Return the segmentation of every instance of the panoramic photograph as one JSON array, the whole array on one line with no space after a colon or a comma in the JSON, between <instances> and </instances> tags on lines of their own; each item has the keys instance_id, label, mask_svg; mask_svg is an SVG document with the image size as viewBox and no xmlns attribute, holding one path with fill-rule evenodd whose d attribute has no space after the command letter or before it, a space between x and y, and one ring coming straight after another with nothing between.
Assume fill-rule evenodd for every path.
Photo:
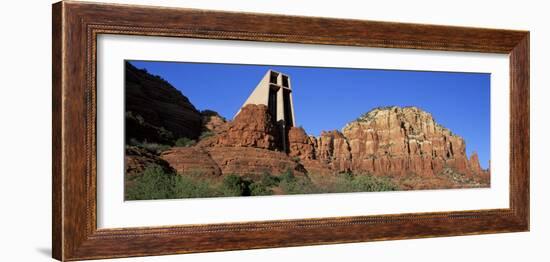
<instances>
[{"instance_id":1,"label":"panoramic photograph","mask_svg":"<svg viewBox=\"0 0 550 262\"><path fill-rule=\"evenodd\" d=\"M125 168L124 197L127 201L138 200L284 195L446 189L490 188L490 73L472 73L260 65L175 62L127 60L125 64Z\"/></svg>"}]
</instances>

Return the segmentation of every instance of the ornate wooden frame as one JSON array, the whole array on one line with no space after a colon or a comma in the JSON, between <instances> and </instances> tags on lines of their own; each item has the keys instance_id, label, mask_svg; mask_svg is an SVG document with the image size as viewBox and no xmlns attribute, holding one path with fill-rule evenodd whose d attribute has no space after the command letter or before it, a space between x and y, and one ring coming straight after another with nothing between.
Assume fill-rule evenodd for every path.
<instances>
[{"instance_id":1,"label":"ornate wooden frame","mask_svg":"<svg viewBox=\"0 0 550 262\"><path fill-rule=\"evenodd\" d=\"M529 32L491 29L305 17L212 11L187 9L72 2L60 2L53 5L53 91L52 95L53 107L53 171L53 257L60 260L75 260L245 249L368 241L525 231L529 229ZM259 222L114 229L97 229L96 223L96 43L98 34L114 34L224 39L315 44L497 53L510 54L510 208L472 211L447 212L306 219Z\"/></svg>"}]
</instances>

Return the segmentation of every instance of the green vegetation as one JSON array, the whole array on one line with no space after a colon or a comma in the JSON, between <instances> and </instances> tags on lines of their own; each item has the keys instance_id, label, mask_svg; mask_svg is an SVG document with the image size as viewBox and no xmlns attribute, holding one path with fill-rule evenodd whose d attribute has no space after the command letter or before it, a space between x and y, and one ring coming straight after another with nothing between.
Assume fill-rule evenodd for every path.
<instances>
[{"instance_id":1,"label":"green vegetation","mask_svg":"<svg viewBox=\"0 0 550 262\"><path fill-rule=\"evenodd\" d=\"M249 181L246 181L237 175L231 174L232 175L225 176L222 183L221 188L220 186L221 190L223 196L245 196L250 195L249 185Z\"/></svg>"},{"instance_id":2,"label":"green vegetation","mask_svg":"<svg viewBox=\"0 0 550 262\"><path fill-rule=\"evenodd\" d=\"M148 143L147 141L139 142L138 140L131 138L133 139L130 139L129 145L143 148L150 152L155 154L159 154L167 150L172 146L163 144L155 143Z\"/></svg>"},{"instance_id":3,"label":"green vegetation","mask_svg":"<svg viewBox=\"0 0 550 262\"><path fill-rule=\"evenodd\" d=\"M149 167L144 171L142 175L130 180L133 185L125 187L125 198L128 200L159 199L165 199L172 198L174 194L172 184L174 180L174 176L167 175L160 166L153 165Z\"/></svg>"},{"instance_id":4,"label":"green vegetation","mask_svg":"<svg viewBox=\"0 0 550 262\"><path fill-rule=\"evenodd\" d=\"M338 178L334 184L334 192L369 192L390 191L394 191L398 189L397 185L390 180L389 178L385 177L379 177L371 175L354 175L350 173L339 174Z\"/></svg>"},{"instance_id":5,"label":"green vegetation","mask_svg":"<svg viewBox=\"0 0 550 262\"><path fill-rule=\"evenodd\" d=\"M196 141L188 138L187 137L183 137L178 139L175 141L175 146L182 147L188 147L192 146L196 144Z\"/></svg>"},{"instance_id":6,"label":"green vegetation","mask_svg":"<svg viewBox=\"0 0 550 262\"><path fill-rule=\"evenodd\" d=\"M220 195L217 190L211 186L208 180L201 179L196 175L187 176L175 175L174 174L173 193L174 193L172 198L189 198L212 197Z\"/></svg>"},{"instance_id":7,"label":"green vegetation","mask_svg":"<svg viewBox=\"0 0 550 262\"><path fill-rule=\"evenodd\" d=\"M204 197L219 196L218 191L212 187L208 180L201 179L197 174L192 174L184 176L166 172L159 166L154 164L147 167L144 171L142 175L129 179L125 192L125 200L140 200L163 199L190 198Z\"/></svg>"},{"instance_id":8,"label":"green vegetation","mask_svg":"<svg viewBox=\"0 0 550 262\"><path fill-rule=\"evenodd\" d=\"M263 173L258 181L254 182L249 185L251 195L254 196L258 196L273 195L274 193L272 189L274 187L278 186L280 180L278 177L270 175L269 173Z\"/></svg>"},{"instance_id":9,"label":"green vegetation","mask_svg":"<svg viewBox=\"0 0 550 262\"><path fill-rule=\"evenodd\" d=\"M274 176L268 173L260 175L241 176L234 174L227 175L220 179L208 178L203 177L199 174L190 174L180 175L166 171L157 165L151 165L145 169L141 175L128 179L125 195L126 200L166 199L212 197L257 196L262 196L278 194L300 194L323 193L362 192L387 191L398 190L398 186L386 178L369 175L355 175L348 173L334 175L329 182L322 185L314 184L308 176L295 176L290 169L278 176Z\"/></svg>"},{"instance_id":10,"label":"green vegetation","mask_svg":"<svg viewBox=\"0 0 550 262\"><path fill-rule=\"evenodd\" d=\"M322 191L314 185L309 178L305 177L298 177L294 176L290 170L288 170L281 175L281 181L279 185L285 194L300 194L319 193Z\"/></svg>"},{"instance_id":11,"label":"green vegetation","mask_svg":"<svg viewBox=\"0 0 550 262\"><path fill-rule=\"evenodd\" d=\"M216 134L215 133L211 131L204 131L204 133L203 131L199 137L199 140L202 140L212 136Z\"/></svg>"}]
</instances>

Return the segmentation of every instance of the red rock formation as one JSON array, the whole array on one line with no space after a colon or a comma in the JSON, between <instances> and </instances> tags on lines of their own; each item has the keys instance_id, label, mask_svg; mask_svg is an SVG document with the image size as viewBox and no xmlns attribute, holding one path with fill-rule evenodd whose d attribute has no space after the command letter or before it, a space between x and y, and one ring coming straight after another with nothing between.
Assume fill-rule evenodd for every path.
<instances>
[{"instance_id":1,"label":"red rock formation","mask_svg":"<svg viewBox=\"0 0 550 262\"><path fill-rule=\"evenodd\" d=\"M180 174L196 174L212 176L218 176L222 174L220 168L214 160L210 156L207 151L199 147L175 147L163 152L160 157L167 162Z\"/></svg>"},{"instance_id":2,"label":"red rock formation","mask_svg":"<svg viewBox=\"0 0 550 262\"><path fill-rule=\"evenodd\" d=\"M203 132L208 131L216 133L220 133L228 129L228 124L226 120L216 112L209 110L205 110L201 112L202 120L202 124Z\"/></svg>"},{"instance_id":3,"label":"red rock formation","mask_svg":"<svg viewBox=\"0 0 550 262\"><path fill-rule=\"evenodd\" d=\"M319 138L313 143L316 154L316 159L330 166L333 171L340 172L351 171L355 173L370 173L378 175L407 175L412 174L424 176L431 176L442 171L444 167L449 167L464 175L478 174L481 170L476 154L469 162L466 153L465 144L462 138L453 134L447 129L436 123L431 114L414 107L401 108L397 107L388 107L373 110L345 126L342 131L323 132Z\"/></svg>"},{"instance_id":4,"label":"red rock formation","mask_svg":"<svg viewBox=\"0 0 550 262\"><path fill-rule=\"evenodd\" d=\"M251 147L272 150L277 149L276 142L276 130L273 125L269 114L265 105L258 105L250 104L245 106L232 122L228 126L226 130L217 135L204 140L200 141L198 145L204 147Z\"/></svg>"},{"instance_id":5,"label":"red rock formation","mask_svg":"<svg viewBox=\"0 0 550 262\"><path fill-rule=\"evenodd\" d=\"M307 172L299 162L292 160L286 153L263 149L248 147L211 147L206 149L212 158L219 166L223 174L233 174L244 175L268 173L274 175L279 175L289 170L293 172L294 175L303 175Z\"/></svg>"},{"instance_id":6,"label":"red rock formation","mask_svg":"<svg viewBox=\"0 0 550 262\"><path fill-rule=\"evenodd\" d=\"M470 169L474 174L479 174L483 172L479 162L479 158L476 151L471 156L469 161Z\"/></svg>"},{"instance_id":7,"label":"red rock formation","mask_svg":"<svg viewBox=\"0 0 550 262\"><path fill-rule=\"evenodd\" d=\"M280 175L290 170L295 175L303 175L307 172L299 162L293 160L285 153L264 149L248 147L209 147L205 148L199 147L176 147L162 153L161 158L167 162L180 174L194 174L214 176L234 174L241 175L260 175L266 173L274 175Z\"/></svg>"},{"instance_id":8,"label":"red rock formation","mask_svg":"<svg viewBox=\"0 0 550 262\"><path fill-rule=\"evenodd\" d=\"M183 94L169 83L160 77L149 74L147 71L138 69L129 63L125 63L125 112L127 113L126 122L126 139L134 138L140 141L156 142L167 143L181 137L186 137L191 139L195 139L201 134L201 117L200 113Z\"/></svg>"},{"instance_id":9,"label":"red rock formation","mask_svg":"<svg viewBox=\"0 0 550 262\"><path fill-rule=\"evenodd\" d=\"M266 173L278 175L290 170L295 175L303 175L307 172L301 164L285 153L277 150L276 141L276 132L265 105L251 105L244 107L236 118L231 122L227 123L227 127L211 137L201 140L195 147L178 147L164 152L161 157L173 166L179 173L195 172L213 175L227 175L231 174L244 175L259 175ZM305 138L309 139L302 130Z\"/></svg>"},{"instance_id":10,"label":"red rock formation","mask_svg":"<svg viewBox=\"0 0 550 262\"><path fill-rule=\"evenodd\" d=\"M298 158L301 160L310 160L316 158L315 151L315 147L314 143L310 137L308 136L303 128L291 127L288 134L289 146L289 156L293 158Z\"/></svg>"},{"instance_id":11,"label":"red rock formation","mask_svg":"<svg viewBox=\"0 0 550 262\"><path fill-rule=\"evenodd\" d=\"M125 150L125 173L128 178L144 173L143 172L146 168L153 165L157 165L161 167L165 172L169 173L173 171L173 170L169 164L155 154L143 148L136 147L132 146L128 146Z\"/></svg>"},{"instance_id":12,"label":"red rock formation","mask_svg":"<svg viewBox=\"0 0 550 262\"><path fill-rule=\"evenodd\" d=\"M328 132L322 132L320 136L316 140L317 149L315 147L316 157L321 163L327 164L334 170L338 172L346 172L351 170L352 158L349 144L347 140L341 132L337 131L332 131Z\"/></svg>"}]
</instances>

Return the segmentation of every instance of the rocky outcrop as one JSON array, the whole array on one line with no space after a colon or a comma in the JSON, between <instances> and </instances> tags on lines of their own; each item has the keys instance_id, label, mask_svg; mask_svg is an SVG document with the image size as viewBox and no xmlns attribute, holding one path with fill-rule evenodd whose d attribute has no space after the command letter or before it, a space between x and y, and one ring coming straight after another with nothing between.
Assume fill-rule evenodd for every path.
<instances>
[{"instance_id":1,"label":"rocky outcrop","mask_svg":"<svg viewBox=\"0 0 550 262\"><path fill-rule=\"evenodd\" d=\"M233 121L228 124L227 129L222 131L216 135L200 141L197 146L206 147L248 147L272 150L277 150L277 133L270 116L265 105L259 105L249 104L243 108Z\"/></svg>"},{"instance_id":2,"label":"rocky outcrop","mask_svg":"<svg viewBox=\"0 0 550 262\"><path fill-rule=\"evenodd\" d=\"M325 175L346 172L395 176L418 176L427 177L437 175L446 170L451 170L455 173L470 177L488 177L488 171L481 168L477 154L473 154L471 158L467 159L465 142L461 137L454 135L451 131L436 123L431 114L414 107L386 107L372 110L344 127L341 131L323 131L319 137L308 136L303 128L291 127L288 132L288 155L292 160L300 162L308 172ZM213 146L217 145L226 146L249 146L266 149L271 149L265 146L257 146L264 138L256 133L262 133L266 130L273 131L269 119L260 117L266 121L263 125L253 121L249 124L239 123L239 121L251 121L253 114L264 114L264 107L260 111L258 106L252 106L256 109L249 108L243 111L243 118L235 118L235 123L231 123L229 130L239 127L234 132L241 135L241 139L235 135L232 139L224 139L222 134L221 138L215 138ZM255 142L239 143L234 141L256 141ZM253 135L245 130L253 130ZM273 140L275 133L270 133ZM228 143L222 141L232 141Z\"/></svg>"},{"instance_id":3,"label":"rocky outcrop","mask_svg":"<svg viewBox=\"0 0 550 262\"><path fill-rule=\"evenodd\" d=\"M175 88L169 83L158 76L151 75L146 71L135 67L131 64L127 62L125 65L125 101L126 123L126 136L127 140L132 138L142 141L168 143L181 137L186 137L192 139L196 139L201 133L201 114L180 91Z\"/></svg>"},{"instance_id":4,"label":"rocky outcrop","mask_svg":"<svg viewBox=\"0 0 550 262\"><path fill-rule=\"evenodd\" d=\"M315 150L316 154L316 158L322 163L330 166L332 170L339 172L347 172L351 171L352 166L352 158L349 144L347 140L341 132L337 131L330 131L328 132L324 131L316 140L315 145L317 145Z\"/></svg>"},{"instance_id":5,"label":"rocky outcrop","mask_svg":"<svg viewBox=\"0 0 550 262\"><path fill-rule=\"evenodd\" d=\"M300 127L291 127L288 134L289 146L289 157L296 158L300 160L311 160L316 158L315 146L314 141L315 143L315 138L309 137L306 133L304 129Z\"/></svg>"},{"instance_id":6,"label":"rocky outcrop","mask_svg":"<svg viewBox=\"0 0 550 262\"><path fill-rule=\"evenodd\" d=\"M437 123L430 114L415 107L388 107L375 109L363 115L343 128L342 132L336 131L323 132L319 137L308 137L302 128L291 128L289 132L290 148L289 153L290 157L298 157L308 171L323 174L350 172L357 174L366 173L378 175L401 176L420 176L425 177L437 175L447 170L469 177L475 177L487 181L489 176L488 171L481 168L478 157L475 153L468 159L466 153L466 146L463 139Z\"/></svg>"},{"instance_id":7,"label":"rocky outcrop","mask_svg":"<svg viewBox=\"0 0 550 262\"><path fill-rule=\"evenodd\" d=\"M222 173L219 166L217 164L210 156L207 151L199 147L174 147L162 153L160 157L168 163L180 174L195 174L203 176L220 176Z\"/></svg>"},{"instance_id":8,"label":"rocky outcrop","mask_svg":"<svg viewBox=\"0 0 550 262\"><path fill-rule=\"evenodd\" d=\"M125 170L126 178L131 178L135 176L143 173L146 168L154 165L159 166L167 173L174 172L170 164L162 159L158 157L158 155L143 148L132 146L127 146L125 149Z\"/></svg>"},{"instance_id":9,"label":"rocky outcrop","mask_svg":"<svg viewBox=\"0 0 550 262\"><path fill-rule=\"evenodd\" d=\"M211 110L203 110L202 112L201 110L202 124L202 130L203 132L207 132L220 133L227 130L228 126L228 124L226 120L216 112Z\"/></svg>"},{"instance_id":10,"label":"rocky outcrop","mask_svg":"<svg viewBox=\"0 0 550 262\"><path fill-rule=\"evenodd\" d=\"M293 160L285 153L270 150L250 147L195 147L176 147L166 151L161 154L161 158L165 161L181 175L194 174L204 176L215 176L234 174L242 176L249 175L261 175L265 173L277 176L290 170L295 175L304 176L307 172L299 162Z\"/></svg>"},{"instance_id":11,"label":"rocky outcrop","mask_svg":"<svg viewBox=\"0 0 550 262\"><path fill-rule=\"evenodd\" d=\"M472 159L468 160L464 140L436 122L430 114L415 107L389 107L375 109L363 115L343 128L341 133L337 131L325 132L318 138L315 144L316 159L322 162L329 163L334 170L338 172L351 171L355 173L363 172L381 175L403 175L414 174L424 176L431 176L440 172L446 167L451 168L462 174L469 176L486 172L480 167L477 155L473 155Z\"/></svg>"},{"instance_id":12,"label":"rocky outcrop","mask_svg":"<svg viewBox=\"0 0 550 262\"><path fill-rule=\"evenodd\" d=\"M479 158L476 151L471 156L469 161L470 169L473 173L478 174L482 173L483 171L481 167L479 162Z\"/></svg>"},{"instance_id":13,"label":"rocky outcrop","mask_svg":"<svg viewBox=\"0 0 550 262\"><path fill-rule=\"evenodd\" d=\"M282 152L250 147L213 147L209 148L206 148L211 157L219 166L223 174L254 175L260 175L266 173L271 174L276 176L284 173L290 171L295 175L305 175L307 172L299 162L292 159L286 154Z\"/></svg>"}]
</instances>

